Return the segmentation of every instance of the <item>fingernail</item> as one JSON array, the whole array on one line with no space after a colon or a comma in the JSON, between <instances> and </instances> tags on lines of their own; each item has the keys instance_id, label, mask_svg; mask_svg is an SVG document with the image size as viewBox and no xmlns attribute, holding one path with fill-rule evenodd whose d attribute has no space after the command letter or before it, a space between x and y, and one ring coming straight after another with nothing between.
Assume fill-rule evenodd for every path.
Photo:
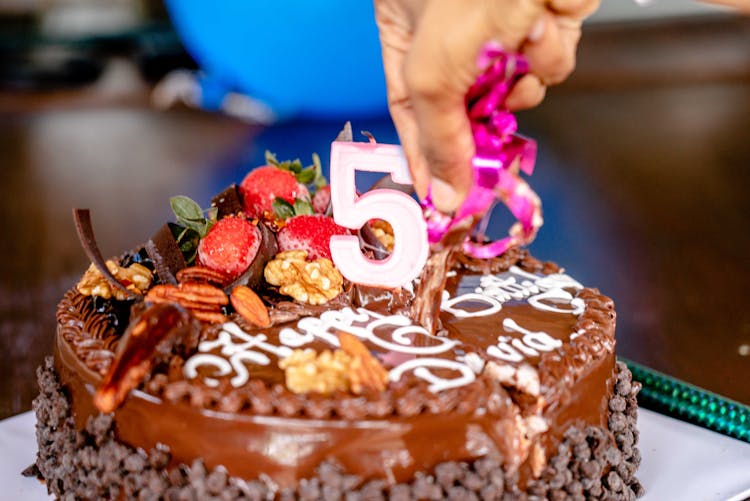
<instances>
[{"instance_id":1,"label":"fingernail","mask_svg":"<svg viewBox=\"0 0 750 501\"><path fill-rule=\"evenodd\" d=\"M501 43L495 40L489 40L482 48L477 58L477 66L480 71L484 71L486 69L495 61L499 54L503 52L503 47Z\"/></svg>"},{"instance_id":2,"label":"fingernail","mask_svg":"<svg viewBox=\"0 0 750 501\"><path fill-rule=\"evenodd\" d=\"M436 208L442 212L447 213L451 213L455 211L458 203L456 199L457 195L455 188L446 182L438 178L433 178L431 186L431 192L432 200Z\"/></svg>"},{"instance_id":3,"label":"fingernail","mask_svg":"<svg viewBox=\"0 0 750 501\"><path fill-rule=\"evenodd\" d=\"M528 40L532 42L536 42L540 40L544 34L545 30L545 19L542 17L535 22L532 26L527 37Z\"/></svg>"}]
</instances>

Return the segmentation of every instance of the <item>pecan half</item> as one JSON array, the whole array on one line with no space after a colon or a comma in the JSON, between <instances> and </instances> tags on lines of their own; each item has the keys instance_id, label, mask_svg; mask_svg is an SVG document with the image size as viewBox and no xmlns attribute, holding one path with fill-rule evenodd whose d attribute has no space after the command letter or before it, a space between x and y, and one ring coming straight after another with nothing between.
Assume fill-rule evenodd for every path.
<instances>
[{"instance_id":1,"label":"pecan half","mask_svg":"<svg viewBox=\"0 0 750 501\"><path fill-rule=\"evenodd\" d=\"M178 285L158 285L151 288L145 298L146 301L154 304L175 303L181 305L192 313L195 318L208 323L221 323L228 320L221 310L221 307L229 303L229 299L221 289L206 283L182 283Z\"/></svg>"},{"instance_id":2,"label":"pecan half","mask_svg":"<svg viewBox=\"0 0 750 501\"><path fill-rule=\"evenodd\" d=\"M253 290L246 286L241 285L234 288L231 293L230 298L231 304L239 315L252 324L259 327L268 327L271 323L269 313L267 308L259 296Z\"/></svg>"},{"instance_id":3,"label":"pecan half","mask_svg":"<svg viewBox=\"0 0 750 501\"><path fill-rule=\"evenodd\" d=\"M230 277L219 271L203 266L192 266L179 270L176 275L176 278L179 283L198 282L196 283L206 283L222 287L230 281Z\"/></svg>"}]
</instances>

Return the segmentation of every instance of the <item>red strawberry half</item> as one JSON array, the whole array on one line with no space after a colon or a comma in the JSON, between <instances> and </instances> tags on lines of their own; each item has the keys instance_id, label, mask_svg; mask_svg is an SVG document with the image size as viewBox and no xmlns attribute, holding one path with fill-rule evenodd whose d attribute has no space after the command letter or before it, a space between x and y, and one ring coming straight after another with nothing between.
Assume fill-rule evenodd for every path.
<instances>
[{"instance_id":1,"label":"red strawberry half","mask_svg":"<svg viewBox=\"0 0 750 501\"><path fill-rule=\"evenodd\" d=\"M330 246L330 240L333 235L348 235L349 231L335 223L332 218L322 215L298 215L288 219L285 226L281 229L277 236L279 251L300 249L308 251L308 259L326 258L331 260Z\"/></svg>"},{"instance_id":2,"label":"red strawberry half","mask_svg":"<svg viewBox=\"0 0 750 501\"><path fill-rule=\"evenodd\" d=\"M201 264L214 270L222 272L234 278L241 274L252 262L258 252L262 236L259 229L244 218L231 216L218 220L200 242L198 248L198 258Z\"/></svg>"},{"instance_id":3,"label":"red strawberry half","mask_svg":"<svg viewBox=\"0 0 750 501\"><path fill-rule=\"evenodd\" d=\"M315 193L312 199L312 205L315 212L321 214L325 214L327 211L330 203L331 197L330 186L325 186L318 189Z\"/></svg>"},{"instance_id":4,"label":"red strawberry half","mask_svg":"<svg viewBox=\"0 0 750 501\"><path fill-rule=\"evenodd\" d=\"M252 171L245 177L240 186L243 209L248 217L261 217L266 212L274 213L272 203L278 196L293 205L299 193L299 186L295 175L288 171L272 166L263 166Z\"/></svg>"}]
</instances>

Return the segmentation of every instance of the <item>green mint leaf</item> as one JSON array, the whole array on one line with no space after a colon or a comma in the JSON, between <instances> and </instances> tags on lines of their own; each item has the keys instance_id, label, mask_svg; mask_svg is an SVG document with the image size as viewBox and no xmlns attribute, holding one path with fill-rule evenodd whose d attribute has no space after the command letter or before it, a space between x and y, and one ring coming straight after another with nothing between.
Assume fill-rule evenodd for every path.
<instances>
[{"instance_id":1,"label":"green mint leaf","mask_svg":"<svg viewBox=\"0 0 750 501\"><path fill-rule=\"evenodd\" d=\"M197 255L198 246L200 239L200 235L192 229L173 223L169 223L170 230L177 243L180 250L188 265L191 265L194 261Z\"/></svg>"},{"instance_id":2,"label":"green mint leaf","mask_svg":"<svg viewBox=\"0 0 750 501\"><path fill-rule=\"evenodd\" d=\"M175 215L178 220L199 220L203 219L203 211L197 203L188 197L180 195L170 198L170 205Z\"/></svg>"},{"instance_id":3,"label":"green mint leaf","mask_svg":"<svg viewBox=\"0 0 750 501\"><path fill-rule=\"evenodd\" d=\"M296 175L297 181L302 184L307 185L313 183L316 177L316 172L314 166L311 166L304 169Z\"/></svg>"},{"instance_id":4,"label":"green mint leaf","mask_svg":"<svg viewBox=\"0 0 750 501\"><path fill-rule=\"evenodd\" d=\"M282 168L296 174L300 173L303 169L303 165L299 159L289 160L285 161L280 164L280 168Z\"/></svg>"},{"instance_id":5,"label":"green mint leaf","mask_svg":"<svg viewBox=\"0 0 750 501\"><path fill-rule=\"evenodd\" d=\"M294 206L285 200L279 197L276 197L272 204L273 209L276 216L281 219L286 219L295 215L295 210Z\"/></svg>"},{"instance_id":6,"label":"green mint leaf","mask_svg":"<svg viewBox=\"0 0 750 501\"><path fill-rule=\"evenodd\" d=\"M218 207L211 207L206 210L205 229L205 233L202 234L204 237L208 232L218 220Z\"/></svg>"},{"instance_id":7,"label":"green mint leaf","mask_svg":"<svg viewBox=\"0 0 750 501\"><path fill-rule=\"evenodd\" d=\"M319 189L327 185L326 179L323 175L321 161L319 156L317 153L313 153L312 157L313 159L313 167L315 172L315 176L313 182L316 189Z\"/></svg>"},{"instance_id":8,"label":"green mint leaf","mask_svg":"<svg viewBox=\"0 0 750 501\"><path fill-rule=\"evenodd\" d=\"M268 150L266 150L265 153L265 158L266 164L270 165L279 166L279 162L275 154Z\"/></svg>"},{"instance_id":9,"label":"green mint leaf","mask_svg":"<svg viewBox=\"0 0 750 501\"><path fill-rule=\"evenodd\" d=\"M312 206L310 202L302 199L296 199L294 205L294 209L295 215L313 215L314 211Z\"/></svg>"},{"instance_id":10,"label":"green mint leaf","mask_svg":"<svg viewBox=\"0 0 750 501\"><path fill-rule=\"evenodd\" d=\"M175 196L170 199L170 205L179 224L195 232L200 237L204 237L216 221L218 214L218 210L214 207L210 208L205 211L194 201L188 197L184 196Z\"/></svg>"}]
</instances>

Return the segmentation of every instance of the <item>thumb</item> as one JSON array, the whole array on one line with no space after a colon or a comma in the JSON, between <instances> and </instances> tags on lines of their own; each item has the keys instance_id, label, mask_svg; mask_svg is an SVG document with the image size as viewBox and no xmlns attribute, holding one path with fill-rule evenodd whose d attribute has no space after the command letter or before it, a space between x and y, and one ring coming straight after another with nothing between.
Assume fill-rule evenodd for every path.
<instances>
[{"instance_id":1,"label":"thumb","mask_svg":"<svg viewBox=\"0 0 750 501\"><path fill-rule=\"evenodd\" d=\"M427 5L416 29L410 51L405 62L404 75L419 135L419 144L431 175L433 201L438 209L444 212L452 212L462 203L472 184L473 176L471 161L474 154L474 144L465 103L466 93L483 69L478 64L478 55L488 41L498 42L507 50L514 51L519 47L543 11L543 0L435 0Z\"/></svg>"}]
</instances>

